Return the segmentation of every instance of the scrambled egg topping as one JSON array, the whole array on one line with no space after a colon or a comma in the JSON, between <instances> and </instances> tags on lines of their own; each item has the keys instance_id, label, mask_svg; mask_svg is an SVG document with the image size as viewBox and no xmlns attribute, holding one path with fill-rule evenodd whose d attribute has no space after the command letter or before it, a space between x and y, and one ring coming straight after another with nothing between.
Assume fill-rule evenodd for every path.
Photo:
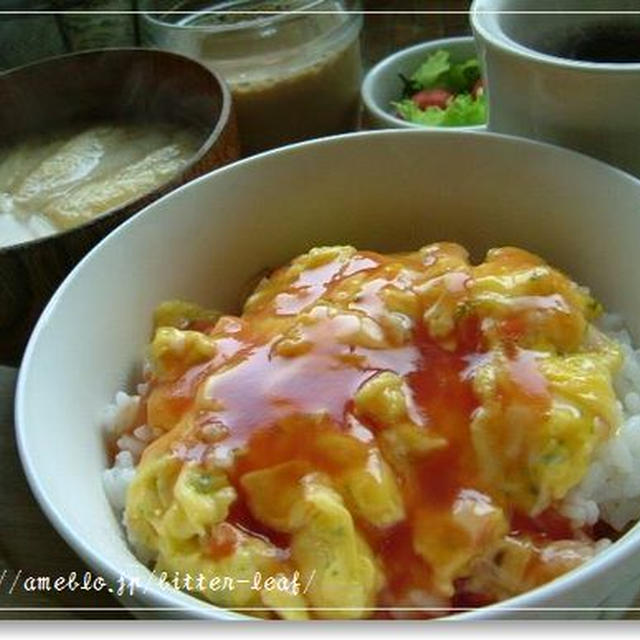
<instances>
[{"instance_id":1,"label":"scrambled egg topping","mask_svg":"<svg viewBox=\"0 0 640 640\"><path fill-rule=\"evenodd\" d=\"M593 556L595 543L589 531L572 531L555 506L583 478L596 446L616 430L621 419L611 380L622 359L618 347L590 323L600 310L587 291L531 253L511 247L490 250L484 262L474 267L462 246L440 242L406 254L382 255L346 247L316 248L276 271L258 286L239 317L216 315L184 303L165 303L156 312L147 389L139 421L163 433L145 449L127 499L125 522L131 539L159 571L234 577L247 580L232 590L215 590L202 583L199 595L217 605L288 618L325 617L353 618L394 615L394 609L442 608L503 599L547 581ZM298 571L304 591L257 589L250 587L252 576L290 576Z\"/></svg>"}]
</instances>

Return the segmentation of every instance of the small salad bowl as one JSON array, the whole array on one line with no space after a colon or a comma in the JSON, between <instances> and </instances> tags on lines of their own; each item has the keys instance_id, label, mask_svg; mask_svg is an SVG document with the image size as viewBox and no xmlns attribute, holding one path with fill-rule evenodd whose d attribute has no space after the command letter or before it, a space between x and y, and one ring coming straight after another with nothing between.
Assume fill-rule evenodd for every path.
<instances>
[{"instance_id":1,"label":"small salad bowl","mask_svg":"<svg viewBox=\"0 0 640 640\"><path fill-rule=\"evenodd\" d=\"M368 72L362 85L361 92L364 108L364 124L366 128L405 128L436 129L451 128L468 131L484 131L487 125L478 122L478 117L486 107L484 97L481 104L476 101L478 86L473 87L478 74L478 67L472 62L466 65L466 61L478 59L473 37L458 37L434 40L406 48L384 59ZM422 109L415 103L420 101L420 95L412 101L408 94L419 92L422 87L417 78L428 83L427 89L437 89L448 86L450 92L456 94L453 99L458 104L447 107L448 115L440 114L429 107ZM462 87L463 78L469 78L470 84L462 103L458 102L458 91L452 90L452 83ZM401 116L399 111L404 108L395 106L405 98L404 107L422 121L413 121ZM428 104L433 97L437 101L442 99L443 93L431 90L431 96L426 95ZM469 89L474 89L472 98L469 93ZM436 52L447 52L447 56ZM453 105L451 99L446 104ZM426 107L423 101L420 106ZM425 64L429 58L430 64Z\"/></svg>"}]
</instances>

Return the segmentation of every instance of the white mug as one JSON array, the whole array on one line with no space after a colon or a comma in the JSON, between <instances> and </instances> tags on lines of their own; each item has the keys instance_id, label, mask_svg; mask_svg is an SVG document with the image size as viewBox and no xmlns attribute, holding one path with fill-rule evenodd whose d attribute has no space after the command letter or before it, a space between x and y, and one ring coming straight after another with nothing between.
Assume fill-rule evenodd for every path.
<instances>
[{"instance_id":1,"label":"white mug","mask_svg":"<svg viewBox=\"0 0 640 640\"><path fill-rule=\"evenodd\" d=\"M638 0L475 0L471 9L471 22L481 63L484 67L489 105L488 130L546 141L580 151L640 176L640 14L623 13L640 9ZM624 49L624 44L637 38L637 44L629 47L632 51L613 51L612 46Z\"/></svg>"}]
</instances>

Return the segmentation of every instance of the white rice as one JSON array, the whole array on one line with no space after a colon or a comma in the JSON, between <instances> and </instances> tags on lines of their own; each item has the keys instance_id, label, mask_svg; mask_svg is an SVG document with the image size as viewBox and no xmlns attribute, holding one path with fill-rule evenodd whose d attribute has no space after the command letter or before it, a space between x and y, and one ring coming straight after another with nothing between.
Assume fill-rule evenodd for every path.
<instances>
[{"instance_id":1,"label":"white rice","mask_svg":"<svg viewBox=\"0 0 640 640\"><path fill-rule=\"evenodd\" d=\"M623 364L614 381L615 390L620 402L623 415L623 421L616 435L603 443L595 453L593 461L581 483L570 491L560 506L560 512L571 520L575 528L595 524L600 518L619 531L632 521L640 518L640 352L633 349L631 338L619 316L615 314L606 314L599 323L600 329L620 343L624 357ZM116 443L119 452L112 467L104 472L105 491L114 509L120 514L124 508L127 488L135 474L135 466L144 448L161 433L144 424L131 431L140 400L140 395L129 395L121 391L116 394L115 402L106 409L103 420L104 427L112 438L117 438ZM138 393L144 393L144 386L138 386Z\"/></svg>"},{"instance_id":2,"label":"white rice","mask_svg":"<svg viewBox=\"0 0 640 640\"><path fill-rule=\"evenodd\" d=\"M104 431L111 437L117 436L123 433L129 429L134 421L139 407L140 395L129 395L122 391L118 391L112 404L108 405L104 410L101 421Z\"/></svg>"},{"instance_id":3,"label":"white rice","mask_svg":"<svg viewBox=\"0 0 640 640\"><path fill-rule=\"evenodd\" d=\"M114 510L119 514L123 512L126 504L126 496L128 488L134 477L136 471L133 456L129 451L121 451L116 455L113 467L104 471L103 476L103 483L107 497Z\"/></svg>"},{"instance_id":4,"label":"white rice","mask_svg":"<svg viewBox=\"0 0 640 640\"><path fill-rule=\"evenodd\" d=\"M126 495L128 488L134 477L136 465L143 450L151 440L152 431L146 424L131 431L138 412L140 401L140 395L130 395L122 391L118 391L112 404L108 405L104 410L101 421L103 430L109 440L115 440L118 452L115 457L113 466L103 471L103 482L106 494L114 510L119 514L123 512L126 502ZM139 385L139 391L144 391Z\"/></svg>"},{"instance_id":5,"label":"white rice","mask_svg":"<svg viewBox=\"0 0 640 640\"><path fill-rule=\"evenodd\" d=\"M618 314L607 314L601 319L600 327L608 336L617 340L621 346L624 358L622 366L614 380L615 389L621 405L623 421L616 435L603 443L598 449L584 479L566 497L561 507L561 512L570 519L575 527L595 524L600 518L619 531L632 521L640 517L640 351L633 349L631 338Z\"/></svg>"}]
</instances>

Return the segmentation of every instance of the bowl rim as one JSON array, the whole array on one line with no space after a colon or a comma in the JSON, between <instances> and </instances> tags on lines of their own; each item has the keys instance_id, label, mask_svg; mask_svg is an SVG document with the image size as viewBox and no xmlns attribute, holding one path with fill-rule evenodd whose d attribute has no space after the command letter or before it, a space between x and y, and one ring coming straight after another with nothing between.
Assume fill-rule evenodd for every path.
<instances>
[{"instance_id":1,"label":"bowl rim","mask_svg":"<svg viewBox=\"0 0 640 640\"><path fill-rule=\"evenodd\" d=\"M157 190L161 190L163 197L165 191L171 191L182 184L182 176L196 166L213 147L228 125L232 115L232 96L229 88L218 71L203 64L197 60L172 51L147 47L106 47L104 48L95 48L53 56L34 61L0 72L0 78L4 79L14 74L50 65L55 65L62 61L84 57L98 56L113 53L128 54L137 56L150 54L179 60L200 70L214 79L221 93L221 107L213 128L209 127L205 138L194 153L190 155L187 163L172 177L158 186L118 206L112 207L79 225L40 237L8 245L0 246L0 256L16 251L28 250L33 247L57 240L62 237L67 237L78 231L93 227L113 215L131 209L135 215L136 209Z\"/></svg>"},{"instance_id":2,"label":"bowl rim","mask_svg":"<svg viewBox=\"0 0 640 640\"><path fill-rule=\"evenodd\" d=\"M30 367L35 355L39 337L66 291L87 263L102 251L103 245L118 241L118 237L129 232L129 227L138 223L143 218L153 215L153 208L184 190L229 172L237 171L246 165L257 164L267 157L293 155L324 146L340 145L346 140L374 137L386 138L421 135L429 144L434 133L429 131L418 133L411 129L386 129L370 131L361 131L315 139L269 150L219 168L179 187L155 201L114 229L86 254L62 282L48 303L38 320L27 345L17 379L14 407L14 429L19 457L29 485L39 505L52 525L74 552L92 568L98 568L103 576L108 576L114 583L118 576L127 576L127 571L102 558L98 549L76 535L47 494L47 490L29 453L29 431L25 413ZM640 520L611 545L586 563L547 583L501 602L437 619L443 621L466 621L497 620L514 611L536 611L536 606L526 605L530 601L551 600L569 591L572 585L594 580L599 575L616 569L640 552ZM581 153L544 142L492 132L479 136L475 133L453 129L440 129L434 134L442 138L450 137L454 144L471 137L505 145L513 145L556 156L560 160L565 159L605 171L615 179L633 183L640 194L640 179L620 169ZM144 591L143 600L163 603L161 609L182 612L186 617L237 620L256 620L251 616L217 606L180 591L152 584ZM562 608L541 607L546 611L562 611ZM159 607L146 607L142 610L153 610Z\"/></svg>"},{"instance_id":3,"label":"bowl rim","mask_svg":"<svg viewBox=\"0 0 640 640\"><path fill-rule=\"evenodd\" d=\"M248 0L217 0L214 6L208 10L212 13L235 10L237 13L250 15L255 12L259 17L251 17L237 22L214 24L186 24L167 21L164 17L178 11L183 14L196 14L207 12L193 8L182 10L181 3L169 9L157 9L147 6L148 2L143 2L139 14L142 20L155 27L164 29L168 32L181 33L207 33L214 35L258 32L266 29L293 22L300 19L304 20L309 14L318 13L317 6L323 4L327 0L294 0L298 6L280 11L253 12L240 8L236 9L233 5L246 5ZM346 7L346 14L358 14L362 0L348 0L353 7Z\"/></svg>"},{"instance_id":4,"label":"bowl rim","mask_svg":"<svg viewBox=\"0 0 640 640\"><path fill-rule=\"evenodd\" d=\"M361 95L365 108L375 115L379 119L384 120L390 128L433 131L473 131L482 132L487 130L487 124L456 126L446 127L442 126L426 125L410 122L393 115L381 107L373 97L373 90L382 76L386 75L387 71L397 63L406 57L416 53L454 46L469 44L475 46L474 36L458 36L425 41L399 50L381 60L367 72L361 86Z\"/></svg>"},{"instance_id":5,"label":"bowl rim","mask_svg":"<svg viewBox=\"0 0 640 640\"><path fill-rule=\"evenodd\" d=\"M626 63L596 62L566 58L547 54L520 43L513 39L497 25L492 25L487 19L497 15L515 12L504 9L491 8L487 5L496 4L491 0L474 0L469 10L469 18L474 33L485 43L507 55L513 56L523 62L533 64L542 65L561 70L590 74L614 73L623 74L637 74L640 69L640 63Z\"/></svg>"}]
</instances>

